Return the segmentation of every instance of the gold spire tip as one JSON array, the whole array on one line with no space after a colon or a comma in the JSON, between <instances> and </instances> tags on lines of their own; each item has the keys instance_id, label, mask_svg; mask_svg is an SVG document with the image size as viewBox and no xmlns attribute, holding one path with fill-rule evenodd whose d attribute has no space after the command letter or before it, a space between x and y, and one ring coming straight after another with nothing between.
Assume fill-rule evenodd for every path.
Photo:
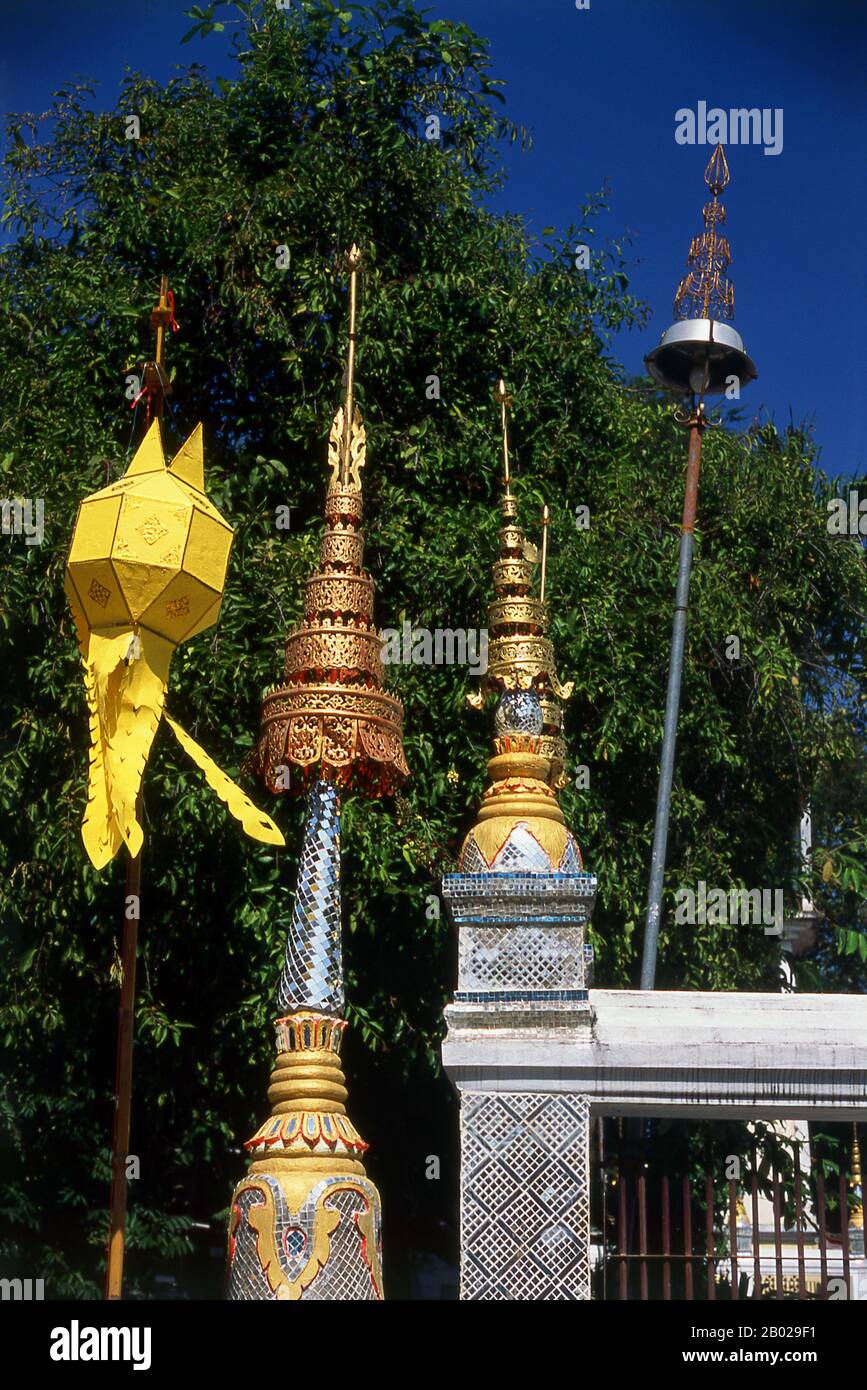
<instances>
[{"instance_id":1,"label":"gold spire tip","mask_svg":"<svg viewBox=\"0 0 867 1390\"><path fill-rule=\"evenodd\" d=\"M500 403L504 471L503 478L507 498L511 496L511 485L508 428L508 415L513 403L504 380L500 377L495 392L495 399Z\"/></svg>"},{"instance_id":2,"label":"gold spire tip","mask_svg":"<svg viewBox=\"0 0 867 1390\"><path fill-rule=\"evenodd\" d=\"M361 424L354 398L355 359L357 334L357 289L358 273L363 253L354 241L343 259L349 272L349 318L347 359L344 378L345 392L340 449L339 477L342 485L347 487L352 472L351 457L353 435L358 433Z\"/></svg>"}]
</instances>

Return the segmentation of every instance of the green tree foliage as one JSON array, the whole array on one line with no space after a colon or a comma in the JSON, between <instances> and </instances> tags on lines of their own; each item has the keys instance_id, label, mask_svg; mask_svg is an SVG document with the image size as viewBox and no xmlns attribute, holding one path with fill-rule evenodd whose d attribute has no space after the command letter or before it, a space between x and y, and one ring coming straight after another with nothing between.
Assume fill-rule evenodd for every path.
<instances>
[{"instance_id":1,"label":"green tree foliage","mask_svg":"<svg viewBox=\"0 0 867 1390\"><path fill-rule=\"evenodd\" d=\"M81 848L87 725L79 660L61 584L77 501L125 468L132 437L125 379L148 353L148 319L161 271L170 273L181 328L168 345L174 388L165 431L170 449L203 419L209 492L237 533L220 625L176 652L169 700L177 716L235 776L258 724L261 693L280 673L282 636L297 617L320 531L326 433L340 392L346 300L338 253L354 238L366 248L358 390L369 433L367 553L383 625L470 629L483 622L497 527L498 421L491 388L502 372L515 396L515 465L525 527L533 534L543 500L553 505L551 595L560 671L577 682L566 726L573 762L590 768L590 788L566 790L562 804L601 886L593 931L600 984L628 985L636 976L657 773L685 443L668 402L621 380L605 335L645 318L628 289L623 250L597 233L602 197L576 208L576 225L533 245L518 217L492 215L485 198L500 184L499 142L526 136L504 119L485 44L462 23L424 19L408 0L339 9L327 0L306 0L283 12L259 3L198 7L190 37L237 23L235 75L213 82L195 65L163 85L129 72L115 110L100 110L87 84L66 86L45 116L16 116L9 125L3 222L13 237L0 255L0 491L45 500L45 542L2 538L2 950L3 1133L0 1238L4 1258L47 1278L51 1294L97 1290L105 1225L122 867L96 875ZM856 761L863 743L865 569L859 543L827 535L824 481L805 432L760 424L708 431L666 889L696 883L788 886L796 870L791 841L801 799L821 774ZM221 1243L219 1218L243 1164L238 1145L261 1120L272 1050L272 998L289 914L303 807L281 799L285 853L246 843L170 740L159 735L144 787L146 825L132 1146L143 1172L130 1191L130 1287L148 1292L153 1271L194 1246L191 1221L213 1223L206 1245ZM345 907L353 1116L374 1144L370 1167L385 1193L387 1272L399 1292L413 1251L453 1250L457 1160L452 1097L437 1065L442 1010L454 978L454 938L427 901L456 853L483 787L489 720L467 709L465 668L396 668L413 779L396 808L350 801L344 817ZM777 945L758 929L665 928L660 984L689 988L773 987ZM852 852L854 902L864 802L855 824L834 823ZM219 1293L219 1265L204 1262L199 1291ZM592 246L590 270L574 267L575 242ZM441 1156L443 1179L425 1180L427 1155ZM276 509L288 504L291 529L276 529ZM727 659L728 635L740 637L740 657ZM427 139L431 113L441 119L440 139ZM589 531L575 524L580 505L590 507Z\"/></svg>"}]
</instances>

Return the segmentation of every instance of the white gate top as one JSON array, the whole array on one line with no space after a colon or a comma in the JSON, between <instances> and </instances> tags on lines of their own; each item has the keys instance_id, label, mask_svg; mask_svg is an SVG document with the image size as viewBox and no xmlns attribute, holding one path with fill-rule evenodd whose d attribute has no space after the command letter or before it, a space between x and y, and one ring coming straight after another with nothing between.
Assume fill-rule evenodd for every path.
<instances>
[{"instance_id":1,"label":"white gate top","mask_svg":"<svg viewBox=\"0 0 867 1390\"><path fill-rule=\"evenodd\" d=\"M569 1029L472 1029L451 1027L443 1045L443 1064L460 1091L566 1091L589 1096L594 1113L716 1117L756 1119L791 1118L867 1121L867 995L590 990L590 1000L595 1016L592 1027Z\"/></svg>"}]
</instances>

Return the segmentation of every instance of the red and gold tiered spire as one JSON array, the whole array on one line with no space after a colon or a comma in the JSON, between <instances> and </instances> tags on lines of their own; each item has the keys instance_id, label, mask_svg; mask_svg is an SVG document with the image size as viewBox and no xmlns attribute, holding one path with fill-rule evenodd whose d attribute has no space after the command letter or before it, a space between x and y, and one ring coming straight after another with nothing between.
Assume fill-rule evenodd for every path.
<instances>
[{"instance_id":1,"label":"red and gold tiered spire","mask_svg":"<svg viewBox=\"0 0 867 1390\"><path fill-rule=\"evenodd\" d=\"M361 527L363 509L362 474L366 461L366 434L360 410L354 399L354 378L359 250L353 245L346 259L350 274L350 322L345 401L335 415L329 436L328 459L331 471L325 502L325 531L320 546L320 567L306 582L303 622L286 640L284 685L265 696L256 763L271 791L298 790L321 779L375 798L393 793L408 774L402 743L402 704L385 692L381 638L373 619L374 583L363 567L364 538Z\"/></svg>"},{"instance_id":2,"label":"red and gold tiered spire","mask_svg":"<svg viewBox=\"0 0 867 1390\"><path fill-rule=\"evenodd\" d=\"M328 448L330 468L319 569L307 581L302 624L287 637L283 686L266 695L255 762L271 791L309 791L308 812L284 961L277 994L277 1055L268 1092L272 1113L246 1145L252 1159L248 1175L235 1190L230 1227L228 1293L231 1299L322 1300L381 1299L380 1243L381 1204L360 1160L367 1147L346 1113L347 1090L339 1056L344 1031L340 872L340 793L348 788L376 798L394 791L408 772L402 746L402 704L385 693L380 637L373 619L373 582L363 568L362 481L366 444L364 425L353 395L359 253L354 246L346 258L350 276L349 344L345 400L333 419Z\"/></svg>"}]
</instances>

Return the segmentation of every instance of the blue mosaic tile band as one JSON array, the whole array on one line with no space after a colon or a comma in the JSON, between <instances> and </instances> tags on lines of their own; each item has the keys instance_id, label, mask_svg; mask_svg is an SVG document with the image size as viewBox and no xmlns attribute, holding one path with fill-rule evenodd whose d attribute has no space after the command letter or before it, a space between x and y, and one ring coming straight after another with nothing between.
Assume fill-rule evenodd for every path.
<instances>
[{"instance_id":1,"label":"blue mosaic tile band","mask_svg":"<svg viewBox=\"0 0 867 1390\"><path fill-rule=\"evenodd\" d=\"M574 911L556 915L542 915L536 916L527 914L520 916L510 912L494 911L486 913L461 914L458 919L461 926L484 926L488 927L501 925L507 922L509 927L533 929L539 927L559 927L580 925L586 920L584 916L576 916Z\"/></svg>"},{"instance_id":2,"label":"blue mosaic tile band","mask_svg":"<svg viewBox=\"0 0 867 1390\"><path fill-rule=\"evenodd\" d=\"M283 968L278 988L277 1005L281 1016L302 1007L342 1016L344 1008L341 931L339 794L331 782L317 781L311 789L294 903Z\"/></svg>"},{"instance_id":3,"label":"blue mosaic tile band","mask_svg":"<svg viewBox=\"0 0 867 1390\"><path fill-rule=\"evenodd\" d=\"M486 991L474 992L456 991L454 998L456 1003L506 1003L587 1001L589 997L587 990L542 990L506 991Z\"/></svg>"},{"instance_id":4,"label":"blue mosaic tile band","mask_svg":"<svg viewBox=\"0 0 867 1390\"><path fill-rule=\"evenodd\" d=\"M445 875L442 881L442 893L453 921L459 926L465 923L534 922L541 920L563 924L580 924L589 920L595 898L597 882L595 875L587 873L464 873Z\"/></svg>"}]
</instances>

